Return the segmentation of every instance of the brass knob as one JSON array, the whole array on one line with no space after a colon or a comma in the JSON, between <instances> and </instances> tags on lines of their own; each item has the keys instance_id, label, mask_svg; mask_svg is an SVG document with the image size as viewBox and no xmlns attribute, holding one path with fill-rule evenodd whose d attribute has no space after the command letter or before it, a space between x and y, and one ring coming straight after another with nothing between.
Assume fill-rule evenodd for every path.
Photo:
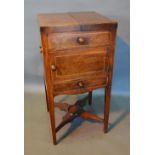
<instances>
[{"instance_id":1,"label":"brass knob","mask_svg":"<svg viewBox=\"0 0 155 155\"><path fill-rule=\"evenodd\" d=\"M77 41L79 44L84 44L85 42L85 38L81 37L79 37L78 36Z\"/></svg>"},{"instance_id":2,"label":"brass knob","mask_svg":"<svg viewBox=\"0 0 155 155\"><path fill-rule=\"evenodd\" d=\"M84 84L81 80L79 83L78 81L78 86L81 88L85 87L84 86Z\"/></svg>"},{"instance_id":3,"label":"brass knob","mask_svg":"<svg viewBox=\"0 0 155 155\"><path fill-rule=\"evenodd\" d=\"M56 71L56 66L55 65L51 65L51 67L52 71Z\"/></svg>"}]
</instances>

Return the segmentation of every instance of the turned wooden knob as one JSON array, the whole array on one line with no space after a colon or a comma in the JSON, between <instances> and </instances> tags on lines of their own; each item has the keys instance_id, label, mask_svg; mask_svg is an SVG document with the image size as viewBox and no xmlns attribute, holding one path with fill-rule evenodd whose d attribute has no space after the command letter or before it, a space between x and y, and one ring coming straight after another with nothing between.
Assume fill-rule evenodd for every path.
<instances>
[{"instance_id":1,"label":"turned wooden knob","mask_svg":"<svg viewBox=\"0 0 155 155\"><path fill-rule=\"evenodd\" d=\"M51 65L51 67L52 71L56 71L56 66L55 65Z\"/></svg>"},{"instance_id":2,"label":"turned wooden knob","mask_svg":"<svg viewBox=\"0 0 155 155\"><path fill-rule=\"evenodd\" d=\"M79 37L78 36L77 41L79 44L84 44L85 42L85 38L81 37Z\"/></svg>"},{"instance_id":3,"label":"turned wooden knob","mask_svg":"<svg viewBox=\"0 0 155 155\"><path fill-rule=\"evenodd\" d=\"M81 88L85 87L84 86L84 84L81 80L79 83L78 81L78 86Z\"/></svg>"}]
</instances>

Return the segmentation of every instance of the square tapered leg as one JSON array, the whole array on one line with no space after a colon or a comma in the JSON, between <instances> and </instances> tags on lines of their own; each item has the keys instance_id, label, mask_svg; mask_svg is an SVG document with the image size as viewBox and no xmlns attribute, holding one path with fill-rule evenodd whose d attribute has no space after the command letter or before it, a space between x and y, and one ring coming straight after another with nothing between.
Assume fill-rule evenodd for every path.
<instances>
[{"instance_id":1,"label":"square tapered leg","mask_svg":"<svg viewBox=\"0 0 155 155\"><path fill-rule=\"evenodd\" d=\"M110 108L110 102L111 90L111 86L106 86L105 91L105 98L104 103L105 101L104 106L104 133L107 133L108 131L109 116Z\"/></svg>"}]
</instances>

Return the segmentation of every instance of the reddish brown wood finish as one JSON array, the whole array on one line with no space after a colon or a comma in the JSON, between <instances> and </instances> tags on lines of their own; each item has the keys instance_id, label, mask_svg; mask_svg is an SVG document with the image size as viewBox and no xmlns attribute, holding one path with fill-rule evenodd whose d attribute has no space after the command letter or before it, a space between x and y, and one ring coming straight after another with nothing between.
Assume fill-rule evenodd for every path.
<instances>
[{"instance_id":1,"label":"reddish brown wood finish","mask_svg":"<svg viewBox=\"0 0 155 155\"><path fill-rule=\"evenodd\" d=\"M96 47L105 45L109 44L110 40L110 33L107 31L102 31L96 32L96 31L94 32L71 32L57 33L49 34L48 40L49 48L49 49L56 50L60 50L69 49L85 47Z\"/></svg>"},{"instance_id":2,"label":"reddish brown wood finish","mask_svg":"<svg viewBox=\"0 0 155 155\"><path fill-rule=\"evenodd\" d=\"M93 90L99 88L106 86L107 82L107 78L106 77L102 77L101 79L101 77L96 79L94 78L93 77L88 79L88 78L83 77L83 78L72 80L60 82L54 84L54 93L55 95L66 94L76 94L85 93Z\"/></svg>"},{"instance_id":3,"label":"reddish brown wood finish","mask_svg":"<svg viewBox=\"0 0 155 155\"><path fill-rule=\"evenodd\" d=\"M95 115L83 110L80 102L75 103L75 105L71 106L67 104L56 104L56 106L63 110L67 112L62 121L56 129L55 124L55 117L54 106L55 108L54 98L56 95L67 94L78 94L88 92L90 106L92 102L92 91L98 88L105 87L105 94L104 115L104 132L106 133L108 130L108 126L110 106L110 99L112 80L112 74L114 59L114 55L116 35L117 22L107 18L101 15L94 12L80 12L78 13L65 13L47 14L43 14L39 15L39 20L41 36L42 44L42 51L44 64L45 84L45 88L47 103L47 107L50 115L52 132L53 138L53 143L56 144L56 132L60 129L67 123L79 116L86 119L92 119L100 121L103 121L103 119Z\"/></svg>"}]
</instances>

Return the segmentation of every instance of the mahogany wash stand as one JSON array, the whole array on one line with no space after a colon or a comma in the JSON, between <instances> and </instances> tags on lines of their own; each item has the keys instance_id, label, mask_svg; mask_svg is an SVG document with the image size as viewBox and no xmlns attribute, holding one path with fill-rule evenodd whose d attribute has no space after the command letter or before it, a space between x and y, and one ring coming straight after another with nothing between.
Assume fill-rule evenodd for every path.
<instances>
[{"instance_id":1,"label":"mahogany wash stand","mask_svg":"<svg viewBox=\"0 0 155 155\"><path fill-rule=\"evenodd\" d=\"M85 119L91 119L97 121L103 122L104 126L104 132L107 133L108 129L108 125L110 106L110 101L112 81L112 75L114 59L115 43L116 38L117 22L113 20L107 18L97 13L93 12L71 12L69 13L63 13L41 14L38 16L40 28L42 46L41 47L41 52L43 57L44 69L44 73L45 81L44 79L46 97L47 105L47 109L50 115L51 124L53 139L53 144L56 144L56 133L66 124L72 121L77 117L81 117ZM88 92L88 96L89 106L92 102L92 91L98 88L103 88L104 86L105 90L104 117L102 118L83 109L86 102L86 98L81 101L77 101L74 105L70 105L67 103L54 103L54 97L58 95L71 94L79 94ZM56 128L55 124L55 107L67 112L64 117L63 115L62 121Z\"/></svg>"}]
</instances>

